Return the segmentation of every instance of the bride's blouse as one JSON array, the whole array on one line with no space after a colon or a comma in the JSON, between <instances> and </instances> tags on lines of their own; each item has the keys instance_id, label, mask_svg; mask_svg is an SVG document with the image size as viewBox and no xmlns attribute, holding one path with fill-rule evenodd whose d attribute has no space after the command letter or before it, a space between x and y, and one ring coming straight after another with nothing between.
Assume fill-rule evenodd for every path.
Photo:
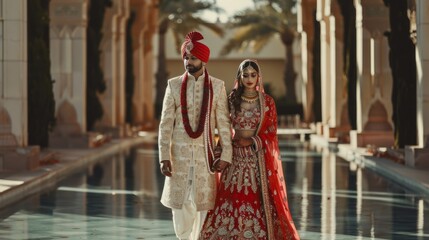
<instances>
[{"instance_id":1,"label":"bride's blouse","mask_svg":"<svg viewBox=\"0 0 429 240\"><path fill-rule=\"evenodd\" d=\"M237 112L233 109L231 109L231 118L233 127L235 131L236 137L240 137L245 138L251 137L255 135L257 128L261 119L261 113L259 104L259 100L252 103L248 103L244 101L241 104L241 109Z\"/></svg>"}]
</instances>

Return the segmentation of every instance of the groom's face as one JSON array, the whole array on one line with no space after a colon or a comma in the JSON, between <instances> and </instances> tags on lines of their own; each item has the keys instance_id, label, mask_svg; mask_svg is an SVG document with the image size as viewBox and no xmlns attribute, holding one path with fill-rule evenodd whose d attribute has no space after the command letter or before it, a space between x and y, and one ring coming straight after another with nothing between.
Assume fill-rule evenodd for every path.
<instances>
[{"instance_id":1,"label":"groom's face","mask_svg":"<svg viewBox=\"0 0 429 240\"><path fill-rule=\"evenodd\" d=\"M202 70L203 64L203 62L192 54L186 54L183 60L185 69L191 74L194 74Z\"/></svg>"}]
</instances>

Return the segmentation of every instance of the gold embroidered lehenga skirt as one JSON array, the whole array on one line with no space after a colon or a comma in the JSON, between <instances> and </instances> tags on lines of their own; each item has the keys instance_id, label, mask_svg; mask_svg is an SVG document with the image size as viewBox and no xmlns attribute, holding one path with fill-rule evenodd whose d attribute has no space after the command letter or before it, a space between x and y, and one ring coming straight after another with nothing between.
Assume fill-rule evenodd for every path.
<instances>
[{"instance_id":1,"label":"gold embroidered lehenga skirt","mask_svg":"<svg viewBox=\"0 0 429 240\"><path fill-rule=\"evenodd\" d=\"M243 148L234 148L232 164L224 170L222 174L215 207L208 214L199 239L268 239L267 229L265 219L261 190L261 176L258 165L258 155L250 146Z\"/></svg>"}]
</instances>

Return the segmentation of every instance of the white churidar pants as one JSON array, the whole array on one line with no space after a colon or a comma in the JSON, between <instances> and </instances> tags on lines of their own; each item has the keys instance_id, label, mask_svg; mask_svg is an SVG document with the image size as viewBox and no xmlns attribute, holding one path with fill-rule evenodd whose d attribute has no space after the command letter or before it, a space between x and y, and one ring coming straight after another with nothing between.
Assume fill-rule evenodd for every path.
<instances>
[{"instance_id":1,"label":"white churidar pants","mask_svg":"<svg viewBox=\"0 0 429 240\"><path fill-rule=\"evenodd\" d=\"M173 220L174 228L176 235L179 239L193 240L197 240L201 230L203 224L207 214L207 211L197 211L195 201L195 190L193 184L193 182L190 177L185 195L185 200L182 209L172 209ZM190 176L193 176L193 170L191 167L191 172Z\"/></svg>"}]
</instances>

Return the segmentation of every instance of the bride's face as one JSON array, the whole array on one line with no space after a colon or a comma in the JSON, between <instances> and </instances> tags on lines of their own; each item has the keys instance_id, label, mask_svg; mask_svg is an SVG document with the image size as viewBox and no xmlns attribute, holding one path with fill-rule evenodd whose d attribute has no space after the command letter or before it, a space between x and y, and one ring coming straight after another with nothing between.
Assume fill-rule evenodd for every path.
<instances>
[{"instance_id":1,"label":"bride's face","mask_svg":"<svg viewBox=\"0 0 429 240\"><path fill-rule=\"evenodd\" d=\"M258 73L255 69L250 66L249 66L242 71L241 78L242 83L246 91L256 90L256 86L258 81L259 74Z\"/></svg>"}]
</instances>

